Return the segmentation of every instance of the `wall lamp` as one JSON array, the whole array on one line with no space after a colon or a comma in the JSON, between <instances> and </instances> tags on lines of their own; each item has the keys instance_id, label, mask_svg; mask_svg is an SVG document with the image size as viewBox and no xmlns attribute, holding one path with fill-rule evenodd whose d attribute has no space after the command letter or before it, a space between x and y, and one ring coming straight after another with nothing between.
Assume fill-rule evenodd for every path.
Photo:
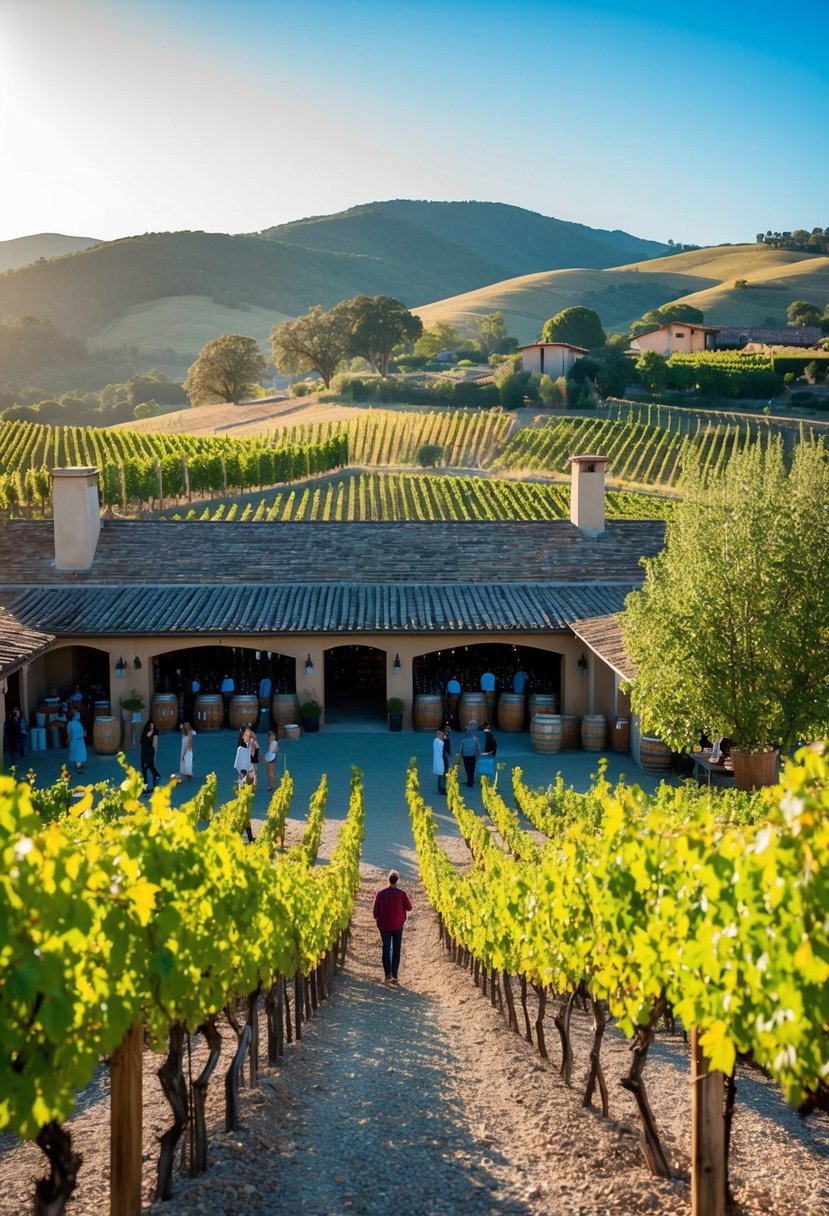
<instances>
[{"instance_id":1,"label":"wall lamp","mask_svg":"<svg viewBox=\"0 0 829 1216\"><path fill-rule=\"evenodd\" d=\"M306 675L310 676L314 674L314 670L313 663L309 652L306 658L305 667L305 671Z\"/></svg>"},{"instance_id":2,"label":"wall lamp","mask_svg":"<svg viewBox=\"0 0 829 1216\"><path fill-rule=\"evenodd\" d=\"M142 669L142 664L140 658L136 656L133 663L133 667L136 671Z\"/></svg>"},{"instance_id":3,"label":"wall lamp","mask_svg":"<svg viewBox=\"0 0 829 1216\"><path fill-rule=\"evenodd\" d=\"M393 664L393 670L398 674L401 670L401 663L399 653L396 653L395 658Z\"/></svg>"},{"instance_id":4,"label":"wall lamp","mask_svg":"<svg viewBox=\"0 0 829 1216\"><path fill-rule=\"evenodd\" d=\"M586 675L588 670L588 661L583 651L581 656L578 660L578 666L582 674Z\"/></svg>"},{"instance_id":5,"label":"wall lamp","mask_svg":"<svg viewBox=\"0 0 829 1216\"><path fill-rule=\"evenodd\" d=\"M115 665L115 673L117 678L123 678L127 665L123 657L119 657L119 658Z\"/></svg>"}]
</instances>

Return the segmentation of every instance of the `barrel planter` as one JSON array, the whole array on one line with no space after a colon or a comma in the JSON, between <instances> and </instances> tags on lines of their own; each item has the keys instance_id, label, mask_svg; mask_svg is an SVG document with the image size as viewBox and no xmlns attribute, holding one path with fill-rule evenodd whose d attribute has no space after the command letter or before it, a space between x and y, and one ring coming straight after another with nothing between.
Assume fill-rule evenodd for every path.
<instances>
[{"instance_id":1,"label":"barrel planter","mask_svg":"<svg viewBox=\"0 0 829 1216\"><path fill-rule=\"evenodd\" d=\"M534 716L539 715L558 715L559 707L558 695L554 693L531 693L528 697L528 716L531 723Z\"/></svg>"},{"instance_id":2,"label":"barrel planter","mask_svg":"<svg viewBox=\"0 0 829 1216\"><path fill-rule=\"evenodd\" d=\"M665 774L670 771L672 755L671 749L659 738L643 736L640 741L640 760L642 767L646 773L657 774Z\"/></svg>"},{"instance_id":3,"label":"barrel planter","mask_svg":"<svg viewBox=\"0 0 829 1216\"><path fill-rule=\"evenodd\" d=\"M417 694L414 699L413 712L413 726L416 731L437 731L443 725L443 700L439 694Z\"/></svg>"},{"instance_id":4,"label":"barrel planter","mask_svg":"<svg viewBox=\"0 0 829 1216\"><path fill-rule=\"evenodd\" d=\"M530 734L532 746L536 752L544 754L552 754L560 751L562 744L562 721L560 715L544 714L535 714L531 720Z\"/></svg>"},{"instance_id":5,"label":"barrel planter","mask_svg":"<svg viewBox=\"0 0 829 1216\"><path fill-rule=\"evenodd\" d=\"M297 723L284 723L284 729L285 737L290 740L298 740L301 735L301 726Z\"/></svg>"},{"instance_id":6,"label":"barrel planter","mask_svg":"<svg viewBox=\"0 0 829 1216\"><path fill-rule=\"evenodd\" d=\"M611 728L611 747L614 752L623 753L629 753L630 749L630 719L627 717L617 717L612 721Z\"/></svg>"},{"instance_id":7,"label":"barrel planter","mask_svg":"<svg viewBox=\"0 0 829 1216\"><path fill-rule=\"evenodd\" d=\"M259 710L259 700L257 695L251 695L237 694L232 697L230 703L228 711L228 725L233 729L238 730L245 727L253 728L258 724Z\"/></svg>"},{"instance_id":8,"label":"barrel planter","mask_svg":"<svg viewBox=\"0 0 829 1216\"><path fill-rule=\"evenodd\" d=\"M464 731L470 723L474 722L476 727L482 724L485 719L486 709L485 695L481 692L464 692L460 698L459 719L460 728Z\"/></svg>"},{"instance_id":9,"label":"barrel planter","mask_svg":"<svg viewBox=\"0 0 829 1216\"><path fill-rule=\"evenodd\" d=\"M194 719L194 726L197 731L217 731L221 729L224 721L224 709L221 694L198 694L195 700Z\"/></svg>"},{"instance_id":10,"label":"barrel planter","mask_svg":"<svg viewBox=\"0 0 829 1216\"><path fill-rule=\"evenodd\" d=\"M177 695L170 693L156 694L152 697L151 717L159 733L172 731L178 729L179 717L179 705Z\"/></svg>"},{"instance_id":11,"label":"barrel planter","mask_svg":"<svg viewBox=\"0 0 829 1216\"><path fill-rule=\"evenodd\" d=\"M94 719L93 734L93 742L95 751L99 754L110 755L118 752L120 744L120 724L118 719L112 716L101 716Z\"/></svg>"},{"instance_id":12,"label":"barrel planter","mask_svg":"<svg viewBox=\"0 0 829 1216\"><path fill-rule=\"evenodd\" d=\"M778 754L777 750L761 751L746 751L732 747L730 753L734 776L734 784L736 789L748 791L774 785L777 779L777 762Z\"/></svg>"},{"instance_id":13,"label":"barrel planter","mask_svg":"<svg viewBox=\"0 0 829 1216\"><path fill-rule=\"evenodd\" d=\"M522 731L524 727L524 719L526 699L524 693L502 693L498 705L498 725L503 732L514 733Z\"/></svg>"},{"instance_id":14,"label":"barrel planter","mask_svg":"<svg viewBox=\"0 0 829 1216\"><path fill-rule=\"evenodd\" d=\"M562 715L562 750L575 750L581 748L581 719L575 715Z\"/></svg>"},{"instance_id":15,"label":"barrel planter","mask_svg":"<svg viewBox=\"0 0 829 1216\"><path fill-rule=\"evenodd\" d=\"M298 730L299 716L299 702L296 693L279 693L273 695L271 703L271 713L274 729L279 737L286 737L286 724L297 724Z\"/></svg>"},{"instance_id":16,"label":"barrel planter","mask_svg":"<svg viewBox=\"0 0 829 1216\"><path fill-rule=\"evenodd\" d=\"M94 718L111 716L111 706L109 700L96 700L93 704L93 714Z\"/></svg>"},{"instance_id":17,"label":"barrel planter","mask_svg":"<svg viewBox=\"0 0 829 1216\"><path fill-rule=\"evenodd\" d=\"M587 751L601 751L605 749L607 741L607 723L603 715L588 714L583 716L581 726L581 739L583 749Z\"/></svg>"}]
</instances>

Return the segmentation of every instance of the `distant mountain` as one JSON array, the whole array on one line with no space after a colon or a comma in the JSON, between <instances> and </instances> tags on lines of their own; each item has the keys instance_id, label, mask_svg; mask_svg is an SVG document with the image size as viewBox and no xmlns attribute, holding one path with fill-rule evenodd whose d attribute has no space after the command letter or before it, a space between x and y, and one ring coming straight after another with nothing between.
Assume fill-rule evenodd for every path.
<instances>
[{"instance_id":1,"label":"distant mountain","mask_svg":"<svg viewBox=\"0 0 829 1216\"><path fill-rule=\"evenodd\" d=\"M0 242L0 272L27 266L41 258L47 259L75 253L100 243L97 239L93 238L69 236L51 233L42 233Z\"/></svg>"},{"instance_id":2,"label":"distant mountain","mask_svg":"<svg viewBox=\"0 0 829 1216\"><path fill-rule=\"evenodd\" d=\"M276 314L295 316L317 303L327 307L358 293L394 295L408 305L443 299L534 270L572 266L603 267L663 254L668 247L623 233L595 230L497 203L437 203L397 200L352 209L336 215L307 219L248 235L209 234L202 232L155 233L104 243L69 256L0 273L0 316L29 314L50 319L60 327L93 339L127 312L170 297L201 296L231 310L253 306ZM240 311L239 330L244 333L244 313Z\"/></svg>"}]
</instances>

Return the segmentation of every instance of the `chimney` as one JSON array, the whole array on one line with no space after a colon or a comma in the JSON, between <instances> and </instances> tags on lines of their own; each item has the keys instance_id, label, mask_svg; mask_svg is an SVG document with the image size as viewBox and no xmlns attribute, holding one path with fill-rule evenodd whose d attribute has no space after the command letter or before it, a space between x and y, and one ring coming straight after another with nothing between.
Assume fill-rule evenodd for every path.
<instances>
[{"instance_id":1,"label":"chimney","mask_svg":"<svg viewBox=\"0 0 829 1216\"><path fill-rule=\"evenodd\" d=\"M605 530L605 477L607 457L600 455L581 455L570 457L571 471L571 497L570 520L584 535L594 537L601 535Z\"/></svg>"},{"instance_id":2,"label":"chimney","mask_svg":"<svg viewBox=\"0 0 829 1216\"><path fill-rule=\"evenodd\" d=\"M101 526L98 487L99 469L92 467L55 468L51 471L54 525L55 555L55 569L67 571L80 571L91 569Z\"/></svg>"}]
</instances>

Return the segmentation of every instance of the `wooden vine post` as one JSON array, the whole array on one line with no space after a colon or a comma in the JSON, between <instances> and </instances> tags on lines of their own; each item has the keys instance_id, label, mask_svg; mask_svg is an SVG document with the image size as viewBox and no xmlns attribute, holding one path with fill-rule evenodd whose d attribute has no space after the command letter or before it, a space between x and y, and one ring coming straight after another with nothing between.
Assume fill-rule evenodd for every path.
<instances>
[{"instance_id":1,"label":"wooden vine post","mask_svg":"<svg viewBox=\"0 0 829 1216\"><path fill-rule=\"evenodd\" d=\"M723 1109L724 1077L722 1072L710 1070L708 1061L700 1047L698 1030L694 1028L691 1032L691 1061L692 1065L691 1092L691 1158L692 1216L725 1216L727 1189L725 1139L725 1122Z\"/></svg>"},{"instance_id":2,"label":"wooden vine post","mask_svg":"<svg viewBox=\"0 0 829 1216\"><path fill-rule=\"evenodd\" d=\"M123 1040L110 1058L111 1108L111 1165L110 1210L111 1216L140 1216L142 1204L142 1180L143 1048L144 1036L142 1023L135 1023L126 1033Z\"/></svg>"}]
</instances>

